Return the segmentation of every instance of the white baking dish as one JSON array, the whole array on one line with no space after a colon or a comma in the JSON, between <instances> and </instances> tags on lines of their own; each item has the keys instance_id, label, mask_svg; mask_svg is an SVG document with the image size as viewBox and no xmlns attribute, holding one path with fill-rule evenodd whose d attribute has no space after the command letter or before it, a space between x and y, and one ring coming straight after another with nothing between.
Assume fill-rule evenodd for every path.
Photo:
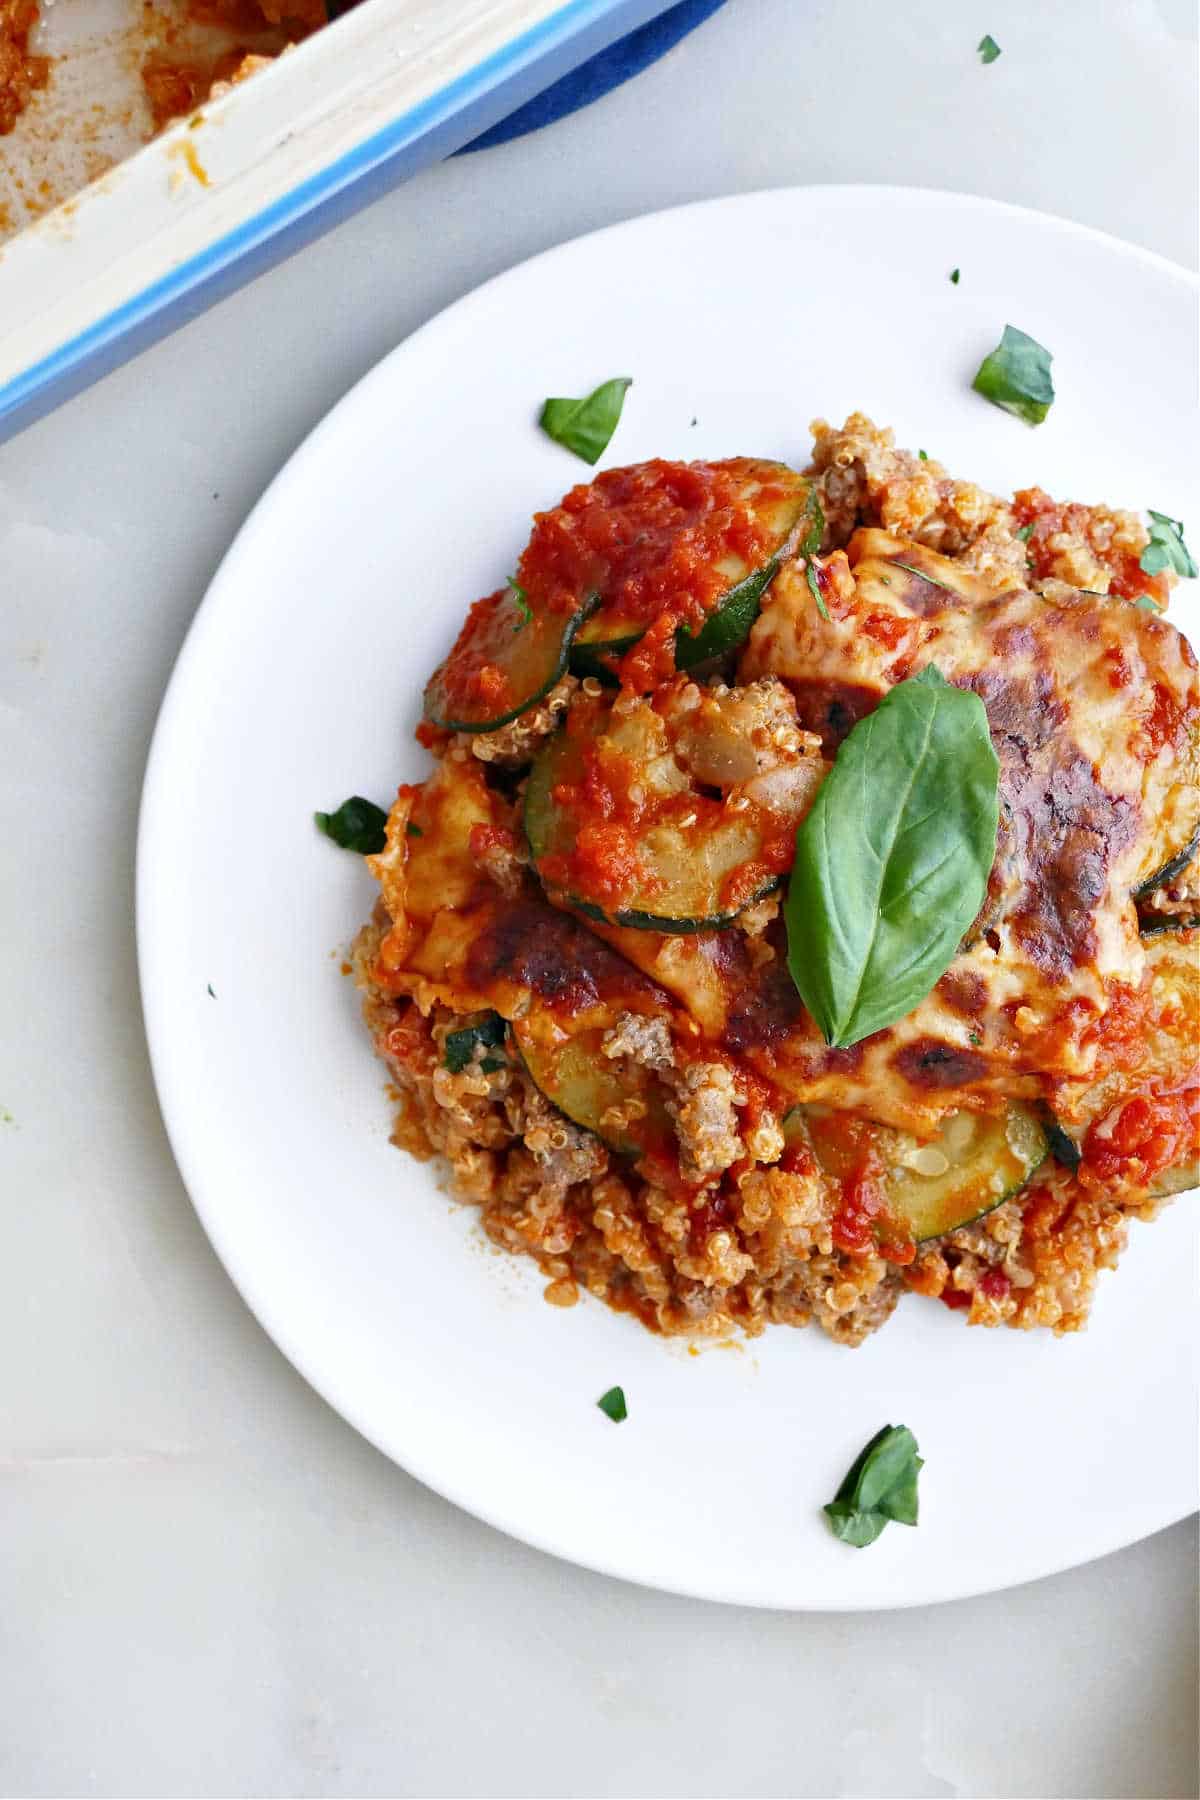
<instances>
[{"instance_id":1,"label":"white baking dish","mask_svg":"<svg viewBox=\"0 0 1200 1800\"><path fill-rule=\"evenodd\" d=\"M603 46L664 10L668 0L369 0L222 98L208 103L0 246L0 440L411 173L457 148ZM66 13L47 14L47 32L67 29L91 83L131 81L132 60L122 52L114 22L137 0L57 0ZM101 110L88 143L60 127L51 132L55 182L86 178L88 157L117 154L145 125L131 105ZM0 191L44 177L19 161L47 154L45 137L19 129L0 143ZM73 102L82 119L89 91L81 84ZM69 77L57 100L72 105Z\"/></svg>"}]
</instances>

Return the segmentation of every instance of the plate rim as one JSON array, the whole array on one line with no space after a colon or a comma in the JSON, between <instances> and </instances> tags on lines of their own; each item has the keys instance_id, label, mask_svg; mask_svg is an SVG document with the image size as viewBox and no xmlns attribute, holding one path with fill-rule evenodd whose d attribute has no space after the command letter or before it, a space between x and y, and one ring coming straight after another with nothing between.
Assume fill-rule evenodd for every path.
<instances>
[{"instance_id":1,"label":"plate rim","mask_svg":"<svg viewBox=\"0 0 1200 1800\"><path fill-rule=\"evenodd\" d=\"M1062 1561L1060 1551L1047 1555L1018 1578L948 1587L934 1594L900 1594L886 1599L851 1596L837 1606L747 1595L716 1578L702 1585L629 1569L610 1556L588 1554L555 1533L530 1526L473 1489L468 1497L459 1481L431 1470L421 1453L399 1455L315 1356L272 1303L269 1282L259 1283L252 1268L242 1267L218 1205L209 1205L202 1162L168 1099L170 1091L168 1034L149 997L157 954L152 946L150 854L158 813L169 801L163 780L176 715L186 703L191 665L201 656L208 634L218 627L220 591L228 569L263 526L278 487L291 477L295 466L319 454L325 440L391 361L452 324L474 306L484 306L494 289L579 245L681 216L787 197L911 206L936 205L1008 216L1089 240L1200 293L1200 274L1144 246L1056 214L955 190L881 183L808 183L754 188L636 214L561 241L504 268L443 307L379 358L314 424L267 483L222 554L183 637L163 693L147 753L137 819L135 861L135 932L140 1003L158 1109L180 1179L208 1240L234 1288L263 1331L317 1396L388 1460L455 1507L505 1535L569 1564L645 1589L715 1603L775 1612L869 1613L945 1604L1008 1590L1100 1560L1190 1517L1197 1507L1170 1505L1131 1537L1125 1524L1097 1537L1081 1558Z\"/></svg>"}]
</instances>

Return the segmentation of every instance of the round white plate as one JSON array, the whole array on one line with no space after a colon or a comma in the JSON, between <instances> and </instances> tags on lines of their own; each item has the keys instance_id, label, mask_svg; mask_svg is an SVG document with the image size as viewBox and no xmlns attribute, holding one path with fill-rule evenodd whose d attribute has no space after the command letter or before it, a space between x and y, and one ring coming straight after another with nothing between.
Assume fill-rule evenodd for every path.
<instances>
[{"instance_id":1,"label":"round white plate","mask_svg":"<svg viewBox=\"0 0 1200 1800\"><path fill-rule=\"evenodd\" d=\"M535 429L540 401L625 373L635 380L606 462L755 453L804 462L810 418L864 409L959 472L1000 490L1038 482L1056 495L1151 506L1200 525L1194 481L1195 292L1187 276L1157 258L1060 221L950 194L828 187L731 198L635 221L567 245L489 283L400 346L337 407L273 483L230 551L192 628L165 699L146 778L139 842L138 933L145 1016L161 1104L181 1171L218 1253L263 1325L319 1392L383 1450L444 1495L516 1536L585 1565L664 1588L762 1606L847 1609L929 1602L1008 1585L1097 1556L1171 1522L1195 1503L1194 1208L1186 1201L1133 1236L1119 1274L1103 1276L1090 1329L1074 1337L969 1330L945 1308L914 1300L857 1352L837 1348L813 1328L692 1355L589 1300L564 1313L545 1304L533 1266L492 1251L427 1170L389 1146L390 1107L339 956L374 899L365 869L316 833L311 814L357 791L383 801L427 766L412 737L423 682L456 633L466 605L513 569L531 515L589 472ZM919 1529L892 1528L865 1553L834 1541L819 1512L864 1440L889 1420L910 1425L925 1457ZM1053 350L1058 401L1034 432L971 393L971 374L1010 320ZM594 1403L615 1382L625 1386L630 1418L615 1428Z\"/></svg>"}]
</instances>

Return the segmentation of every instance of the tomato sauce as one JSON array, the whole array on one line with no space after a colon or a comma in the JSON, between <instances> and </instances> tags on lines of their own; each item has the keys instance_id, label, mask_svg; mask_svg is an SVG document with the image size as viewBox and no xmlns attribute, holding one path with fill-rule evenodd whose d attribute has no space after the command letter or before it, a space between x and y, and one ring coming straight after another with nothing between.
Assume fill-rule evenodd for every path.
<instances>
[{"instance_id":1,"label":"tomato sauce","mask_svg":"<svg viewBox=\"0 0 1200 1800\"><path fill-rule=\"evenodd\" d=\"M775 543L764 517L792 491L765 483L755 496L753 511L745 505L746 466L740 461L689 464L659 460L602 472L593 482L573 488L556 508L535 516L532 538L520 561L517 577L536 609L571 614L589 590L602 590L608 611L646 626L668 613L674 626L698 627L731 585L720 564L733 559L752 569L764 561Z\"/></svg>"},{"instance_id":2,"label":"tomato sauce","mask_svg":"<svg viewBox=\"0 0 1200 1800\"><path fill-rule=\"evenodd\" d=\"M1138 555L1108 545L1102 546L1093 541L1093 509L1076 503L1058 503L1037 487L1015 493L1012 510L1021 528L1032 527L1026 546L1033 575L1042 578L1053 575L1056 553L1049 540L1064 532L1083 540L1110 573L1110 593L1132 601L1145 595L1164 608L1169 596L1169 586L1164 575L1149 575L1141 569Z\"/></svg>"},{"instance_id":3,"label":"tomato sauce","mask_svg":"<svg viewBox=\"0 0 1200 1800\"><path fill-rule=\"evenodd\" d=\"M887 1169L880 1151L878 1127L851 1115L833 1114L820 1119L821 1163L840 1181L841 1198L831 1226L834 1246L853 1255L878 1254L895 1264L909 1264L915 1259L915 1245L905 1224L888 1215L883 1179Z\"/></svg>"},{"instance_id":4,"label":"tomato sauce","mask_svg":"<svg viewBox=\"0 0 1200 1800\"><path fill-rule=\"evenodd\" d=\"M1132 1180L1141 1186L1166 1170L1183 1165L1200 1155L1200 1082L1172 1090L1134 1095L1091 1126L1082 1144L1086 1167L1104 1180Z\"/></svg>"}]
</instances>

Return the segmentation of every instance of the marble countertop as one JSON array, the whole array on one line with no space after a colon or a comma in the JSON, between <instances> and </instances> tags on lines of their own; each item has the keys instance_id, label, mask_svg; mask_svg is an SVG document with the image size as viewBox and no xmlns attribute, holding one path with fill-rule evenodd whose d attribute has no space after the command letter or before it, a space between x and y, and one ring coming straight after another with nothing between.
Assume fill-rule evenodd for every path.
<instances>
[{"instance_id":1,"label":"marble countertop","mask_svg":"<svg viewBox=\"0 0 1200 1800\"><path fill-rule=\"evenodd\" d=\"M140 1015L132 931L133 832L149 733L179 644L230 537L277 468L346 388L411 329L489 275L566 236L659 206L721 192L801 182L880 181L958 188L1069 215L1193 265L1197 255L1195 11L1189 0L997 0L968 9L939 0L735 0L636 82L540 135L427 172L0 451L0 792L5 842L0 890L0 1365L0 1791L12 1795L1185 1796L1196 1792L1196 1528L1186 1523L1095 1565L1000 1596L887 1616L770 1615L651 1594L553 1562L463 1515L385 1461L313 1395L258 1329L212 1255L174 1169L151 1086ZM974 47L987 30L1004 56L982 69Z\"/></svg>"}]
</instances>

